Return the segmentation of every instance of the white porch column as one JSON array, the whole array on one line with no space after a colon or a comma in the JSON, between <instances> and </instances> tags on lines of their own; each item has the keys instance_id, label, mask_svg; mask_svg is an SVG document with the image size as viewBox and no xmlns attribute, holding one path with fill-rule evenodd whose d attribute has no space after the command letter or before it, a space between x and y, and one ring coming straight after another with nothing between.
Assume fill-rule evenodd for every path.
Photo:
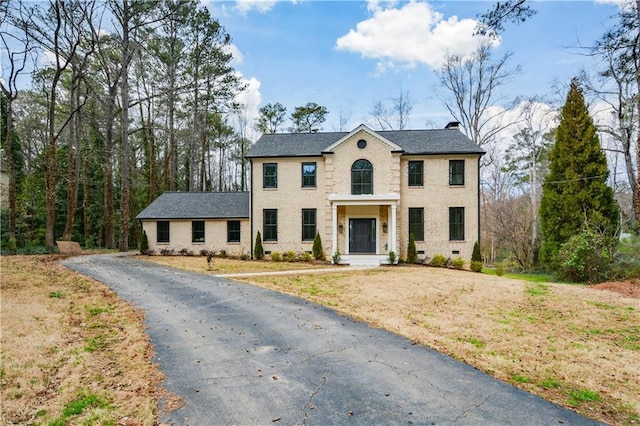
<instances>
[{"instance_id":1,"label":"white porch column","mask_svg":"<svg viewBox=\"0 0 640 426\"><path fill-rule=\"evenodd\" d=\"M332 204L332 256L337 252L338 248L337 246L338 242L338 234L337 211L337 205L334 201Z\"/></svg>"},{"instance_id":2,"label":"white porch column","mask_svg":"<svg viewBox=\"0 0 640 426\"><path fill-rule=\"evenodd\" d=\"M391 205L390 228L389 226L390 231L389 236L391 240L390 249L396 253L396 256L399 256L396 245L397 243L397 228L396 230L397 222L397 205L394 201Z\"/></svg>"}]
</instances>

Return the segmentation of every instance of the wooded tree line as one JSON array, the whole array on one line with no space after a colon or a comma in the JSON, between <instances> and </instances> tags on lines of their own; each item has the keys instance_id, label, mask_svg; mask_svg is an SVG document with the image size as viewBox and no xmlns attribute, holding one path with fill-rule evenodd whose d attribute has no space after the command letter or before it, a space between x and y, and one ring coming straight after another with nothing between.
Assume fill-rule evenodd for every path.
<instances>
[{"instance_id":1,"label":"wooded tree line","mask_svg":"<svg viewBox=\"0 0 640 426\"><path fill-rule=\"evenodd\" d=\"M243 131L243 111L233 100L242 86L241 79L231 66L230 36L216 19L196 0L110 0L106 1L84 0L33 2L13 0L1 4L3 49L10 53L3 59L2 104L2 139L5 163L10 176L8 225L3 219L3 230L7 230L10 245L44 245L52 252L55 238L79 240L88 247L96 246L126 250L137 241L137 233L131 231L135 214L165 190L245 190L247 183L247 169L244 156L250 143ZM24 91L18 84L20 73L31 71L32 87Z\"/></svg>"}]
</instances>

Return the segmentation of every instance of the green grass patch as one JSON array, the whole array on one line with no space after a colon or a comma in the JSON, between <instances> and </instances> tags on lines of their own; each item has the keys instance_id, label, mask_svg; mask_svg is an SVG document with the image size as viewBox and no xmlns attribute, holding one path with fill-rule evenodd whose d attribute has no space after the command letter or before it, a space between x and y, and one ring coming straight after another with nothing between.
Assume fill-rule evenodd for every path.
<instances>
[{"instance_id":1,"label":"green grass patch","mask_svg":"<svg viewBox=\"0 0 640 426\"><path fill-rule=\"evenodd\" d=\"M525 292L529 294L535 296L544 296L548 295L550 290L549 286L543 283L538 282L533 285L527 285Z\"/></svg>"},{"instance_id":2,"label":"green grass patch","mask_svg":"<svg viewBox=\"0 0 640 426\"><path fill-rule=\"evenodd\" d=\"M54 298L59 299L63 297L63 293L60 291L52 291L54 292L50 292L48 295L49 298Z\"/></svg>"},{"instance_id":3,"label":"green grass patch","mask_svg":"<svg viewBox=\"0 0 640 426\"><path fill-rule=\"evenodd\" d=\"M481 349L485 347L485 343L482 341L476 338L458 338L459 341L468 343L479 349Z\"/></svg>"},{"instance_id":4,"label":"green grass patch","mask_svg":"<svg viewBox=\"0 0 640 426\"><path fill-rule=\"evenodd\" d=\"M540 384L543 388L548 389L554 389L560 387L560 382L556 380L556 379L552 377L545 378Z\"/></svg>"},{"instance_id":5,"label":"green grass patch","mask_svg":"<svg viewBox=\"0 0 640 426\"><path fill-rule=\"evenodd\" d=\"M112 311L112 309L113 308L109 307L91 306L87 306L87 311L90 315L91 316L95 316L99 315L103 313Z\"/></svg>"},{"instance_id":6,"label":"green grass patch","mask_svg":"<svg viewBox=\"0 0 640 426\"><path fill-rule=\"evenodd\" d=\"M49 426L65 426L72 423L68 421L70 417L81 415L88 409L97 408L109 408L109 404L104 401L97 395L89 393L90 394L80 394L78 398L65 406L61 416L49 423Z\"/></svg>"},{"instance_id":7,"label":"green grass patch","mask_svg":"<svg viewBox=\"0 0 640 426\"><path fill-rule=\"evenodd\" d=\"M515 375L512 375L512 378L515 382L523 384L526 383L531 383L532 381L529 377L523 376L517 374L513 374Z\"/></svg>"},{"instance_id":8,"label":"green grass patch","mask_svg":"<svg viewBox=\"0 0 640 426\"><path fill-rule=\"evenodd\" d=\"M545 283L552 282L552 278L551 275L539 273L506 273L501 276L508 278L517 279L529 282L540 283ZM491 275L498 276L497 268L491 268L483 267L482 273L486 273L487 275Z\"/></svg>"},{"instance_id":9,"label":"green grass patch","mask_svg":"<svg viewBox=\"0 0 640 426\"><path fill-rule=\"evenodd\" d=\"M106 348L108 344L106 337L103 335L98 335L98 336L87 338L85 340L85 344L84 348L85 352L93 353L94 352Z\"/></svg>"},{"instance_id":10,"label":"green grass patch","mask_svg":"<svg viewBox=\"0 0 640 426\"><path fill-rule=\"evenodd\" d=\"M602 401L602 399L598 392L587 389L579 389L577 390L569 390L567 393L569 397L567 402L572 406L576 406L586 402L598 402Z\"/></svg>"}]
</instances>

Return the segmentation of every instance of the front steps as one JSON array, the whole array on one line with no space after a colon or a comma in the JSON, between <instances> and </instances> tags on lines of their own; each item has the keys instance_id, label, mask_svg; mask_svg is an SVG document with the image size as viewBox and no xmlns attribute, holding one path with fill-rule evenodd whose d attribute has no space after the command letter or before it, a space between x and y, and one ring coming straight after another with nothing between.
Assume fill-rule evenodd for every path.
<instances>
[{"instance_id":1,"label":"front steps","mask_svg":"<svg viewBox=\"0 0 640 426\"><path fill-rule=\"evenodd\" d=\"M344 254L346 255L341 255L340 264L344 264L352 266L379 266L383 264L388 264L389 260L388 255L366 254Z\"/></svg>"}]
</instances>

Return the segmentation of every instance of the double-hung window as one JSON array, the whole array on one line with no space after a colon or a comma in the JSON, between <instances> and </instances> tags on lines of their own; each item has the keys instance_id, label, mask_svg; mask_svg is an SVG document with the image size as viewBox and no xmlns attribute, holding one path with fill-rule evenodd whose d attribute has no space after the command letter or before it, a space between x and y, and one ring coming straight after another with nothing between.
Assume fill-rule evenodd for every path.
<instances>
[{"instance_id":1,"label":"double-hung window","mask_svg":"<svg viewBox=\"0 0 640 426\"><path fill-rule=\"evenodd\" d=\"M278 170L277 163L263 163L263 188L277 188L278 184Z\"/></svg>"},{"instance_id":2,"label":"double-hung window","mask_svg":"<svg viewBox=\"0 0 640 426\"><path fill-rule=\"evenodd\" d=\"M205 222L203 221L192 221L192 242L194 243L201 242L205 242Z\"/></svg>"},{"instance_id":3,"label":"double-hung window","mask_svg":"<svg viewBox=\"0 0 640 426\"><path fill-rule=\"evenodd\" d=\"M278 213L277 209L263 209L263 241L277 241L278 227Z\"/></svg>"},{"instance_id":4,"label":"double-hung window","mask_svg":"<svg viewBox=\"0 0 640 426\"><path fill-rule=\"evenodd\" d=\"M424 208L409 208L409 234L413 234L415 241L424 241Z\"/></svg>"},{"instance_id":5,"label":"double-hung window","mask_svg":"<svg viewBox=\"0 0 640 426\"><path fill-rule=\"evenodd\" d=\"M241 242L241 235L240 231L241 231L240 221L236 220L228 220L227 223L227 242Z\"/></svg>"},{"instance_id":6,"label":"double-hung window","mask_svg":"<svg viewBox=\"0 0 640 426\"><path fill-rule=\"evenodd\" d=\"M310 241L314 240L316 233L316 209L302 209L302 241Z\"/></svg>"},{"instance_id":7,"label":"double-hung window","mask_svg":"<svg viewBox=\"0 0 640 426\"><path fill-rule=\"evenodd\" d=\"M302 162L302 188L312 188L317 186L316 182L317 176L317 166L316 162Z\"/></svg>"},{"instance_id":8,"label":"double-hung window","mask_svg":"<svg viewBox=\"0 0 640 426\"><path fill-rule=\"evenodd\" d=\"M460 186L464 185L465 179L465 160L449 160L449 185Z\"/></svg>"},{"instance_id":9,"label":"double-hung window","mask_svg":"<svg viewBox=\"0 0 640 426\"><path fill-rule=\"evenodd\" d=\"M465 211L464 207L450 207L449 210L449 241L464 241L465 237Z\"/></svg>"},{"instance_id":10,"label":"double-hung window","mask_svg":"<svg viewBox=\"0 0 640 426\"><path fill-rule=\"evenodd\" d=\"M168 221L157 221L157 242L160 243L169 243L170 241L170 222Z\"/></svg>"},{"instance_id":11,"label":"double-hung window","mask_svg":"<svg viewBox=\"0 0 640 426\"><path fill-rule=\"evenodd\" d=\"M424 186L424 161L408 161L408 186Z\"/></svg>"}]
</instances>

